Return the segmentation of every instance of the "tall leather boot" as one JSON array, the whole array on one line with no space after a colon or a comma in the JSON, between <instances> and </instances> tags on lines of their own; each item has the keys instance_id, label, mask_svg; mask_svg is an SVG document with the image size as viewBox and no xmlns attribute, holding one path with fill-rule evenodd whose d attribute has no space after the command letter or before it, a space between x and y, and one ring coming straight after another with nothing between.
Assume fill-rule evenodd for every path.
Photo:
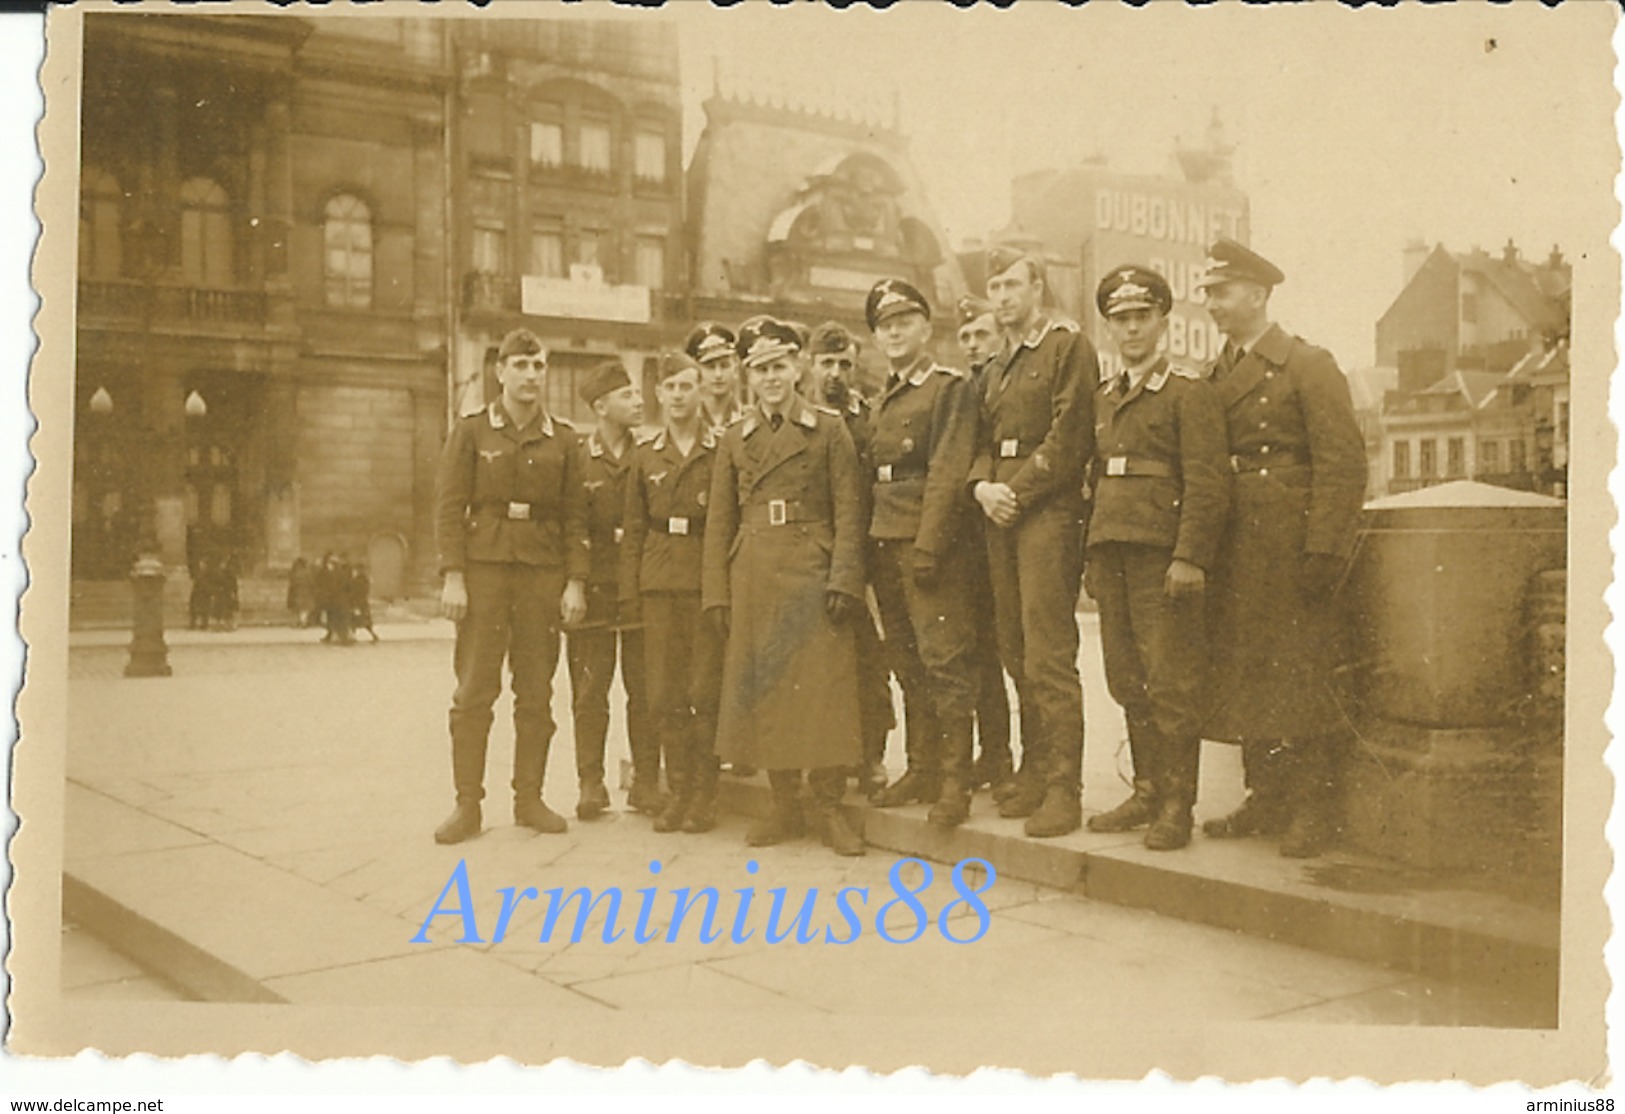
<instances>
[{"instance_id":1,"label":"tall leather boot","mask_svg":"<svg viewBox=\"0 0 1625 1114\"><path fill-rule=\"evenodd\" d=\"M1081 802L1082 780L1081 762L1082 739L1058 739L1051 736L1046 738L1043 754L1045 781L1044 796L1039 806L1027 820L1023 830L1031 838L1054 838L1076 831L1082 826Z\"/></svg>"},{"instance_id":2,"label":"tall leather boot","mask_svg":"<svg viewBox=\"0 0 1625 1114\"><path fill-rule=\"evenodd\" d=\"M483 782L486 762L487 738L483 730L477 732L470 727L459 725L452 729L452 761L456 804L450 816L435 830L434 839L438 844L455 844L472 838L480 833L483 821L481 804L484 794Z\"/></svg>"},{"instance_id":3,"label":"tall leather boot","mask_svg":"<svg viewBox=\"0 0 1625 1114\"><path fill-rule=\"evenodd\" d=\"M1279 854L1289 858L1310 858L1319 856L1332 842L1335 827L1332 811L1335 802L1333 762L1333 739L1322 736L1296 740L1289 744L1288 751L1291 757L1291 780L1288 784L1287 805L1292 816L1279 848Z\"/></svg>"},{"instance_id":4,"label":"tall leather boot","mask_svg":"<svg viewBox=\"0 0 1625 1114\"><path fill-rule=\"evenodd\" d=\"M716 728L716 717L714 713L701 712L696 714L693 724L692 747L689 758L689 776L691 780L692 799L684 819L682 831L690 833L701 833L713 830L717 822L717 801L720 765L714 751Z\"/></svg>"},{"instance_id":5,"label":"tall leather boot","mask_svg":"<svg viewBox=\"0 0 1625 1114\"><path fill-rule=\"evenodd\" d=\"M965 822L969 817L975 777L973 764L974 726L973 716L967 715L949 717L939 716L942 732L939 743L942 777L939 795L928 814L928 821L935 826L952 829Z\"/></svg>"},{"instance_id":6,"label":"tall leather boot","mask_svg":"<svg viewBox=\"0 0 1625 1114\"><path fill-rule=\"evenodd\" d=\"M1018 684L1019 738L1021 746L1020 762L1003 781L993 783L992 796L995 802L1002 806L1006 799L1020 792L1034 781L1039 780L1035 752L1039 745L1038 741L1042 736L1036 705L1022 693L1022 688ZM1037 792L1041 799L1041 785Z\"/></svg>"},{"instance_id":7,"label":"tall leather boot","mask_svg":"<svg viewBox=\"0 0 1625 1114\"><path fill-rule=\"evenodd\" d=\"M1242 838L1254 835L1276 835L1284 830L1289 820L1283 797L1283 777L1284 751L1278 741L1244 741L1242 748L1245 783L1249 791L1247 798L1239 808L1227 816L1204 822L1203 831L1208 837L1224 839Z\"/></svg>"},{"instance_id":8,"label":"tall leather boot","mask_svg":"<svg viewBox=\"0 0 1625 1114\"><path fill-rule=\"evenodd\" d=\"M668 791L664 806L654 817L653 830L660 833L670 833L681 829L692 802L694 790L692 764L690 759L692 724L686 723L678 726L668 737L669 743L665 750L665 768Z\"/></svg>"},{"instance_id":9,"label":"tall leather boot","mask_svg":"<svg viewBox=\"0 0 1625 1114\"><path fill-rule=\"evenodd\" d=\"M816 828L822 841L838 855L848 857L863 856L866 852L864 841L848 823L841 807L846 784L844 771L838 767L813 770L809 777Z\"/></svg>"},{"instance_id":10,"label":"tall leather boot","mask_svg":"<svg viewBox=\"0 0 1625 1114\"><path fill-rule=\"evenodd\" d=\"M1188 738L1175 740L1162 739L1159 786L1160 792L1156 816L1145 837L1144 844L1149 850L1163 851L1183 848L1190 843L1193 824L1192 813L1196 797L1199 773L1200 738Z\"/></svg>"},{"instance_id":11,"label":"tall leather boot","mask_svg":"<svg viewBox=\"0 0 1625 1114\"><path fill-rule=\"evenodd\" d=\"M567 822L544 803L541 796L551 737L551 728L543 729L520 722L517 716L512 787L514 792L514 820L516 825L546 834L560 834L567 831Z\"/></svg>"},{"instance_id":12,"label":"tall leather boot","mask_svg":"<svg viewBox=\"0 0 1625 1114\"><path fill-rule=\"evenodd\" d=\"M1130 717L1127 723L1134 777L1132 796L1107 812L1090 817L1086 825L1090 831L1102 833L1121 833L1151 824L1157 817L1162 788L1160 760L1154 729L1148 721L1138 717Z\"/></svg>"},{"instance_id":13,"label":"tall leather boot","mask_svg":"<svg viewBox=\"0 0 1625 1114\"><path fill-rule=\"evenodd\" d=\"M769 846L802 836L804 827L800 798L801 770L769 770L768 775L772 798L771 810L767 816L755 822L747 832L746 841L748 846Z\"/></svg>"},{"instance_id":14,"label":"tall leather boot","mask_svg":"<svg viewBox=\"0 0 1625 1114\"><path fill-rule=\"evenodd\" d=\"M874 795L870 800L876 807L889 808L915 803L931 804L936 801L942 785L937 752L940 730L934 710L921 687L904 688L905 718L905 746L907 758L907 768L903 776Z\"/></svg>"}]
</instances>

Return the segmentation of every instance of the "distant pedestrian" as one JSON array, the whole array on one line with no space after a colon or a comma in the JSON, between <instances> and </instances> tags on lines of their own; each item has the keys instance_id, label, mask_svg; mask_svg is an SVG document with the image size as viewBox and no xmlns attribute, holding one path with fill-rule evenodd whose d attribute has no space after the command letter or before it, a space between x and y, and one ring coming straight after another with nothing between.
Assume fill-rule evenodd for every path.
<instances>
[{"instance_id":1,"label":"distant pedestrian","mask_svg":"<svg viewBox=\"0 0 1625 1114\"><path fill-rule=\"evenodd\" d=\"M215 587L214 560L205 554L197 559L192 570L189 600L189 629L207 629L213 609L213 595Z\"/></svg>"},{"instance_id":2,"label":"distant pedestrian","mask_svg":"<svg viewBox=\"0 0 1625 1114\"><path fill-rule=\"evenodd\" d=\"M214 590L212 594L212 617L217 622L219 629L232 630L236 629L239 610L239 579L237 558L234 552L229 552L216 565Z\"/></svg>"},{"instance_id":3,"label":"distant pedestrian","mask_svg":"<svg viewBox=\"0 0 1625 1114\"><path fill-rule=\"evenodd\" d=\"M286 602L291 624L298 629L313 625L315 608L315 585L314 574L308 561L301 556L295 560L290 570Z\"/></svg>"},{"instance_id":4,"label":"distant pedestrian","mask_svg":"<svg viewBox=\"0 0 1625 1114\"><path fill-rule=\"evenodd\" d=\"M366 631L374 644L380 640L374 628L370 604L370 577L363 561L350 565L347 583L346 601L350 615L352 633Z\"/></svg>"},{"instance_id":5,"label":"distant pedestrian","mask_svg":"<svg viewBox=\"0 0 1625 1114\"><path fill-rule=\"evenodd\" d=\"M348 600L348 567L339 555L330 551L324 556L317 580L317 604L325 630L323 643L349 644L353 642L350 607Z\"/></svg>"}]
</instances>

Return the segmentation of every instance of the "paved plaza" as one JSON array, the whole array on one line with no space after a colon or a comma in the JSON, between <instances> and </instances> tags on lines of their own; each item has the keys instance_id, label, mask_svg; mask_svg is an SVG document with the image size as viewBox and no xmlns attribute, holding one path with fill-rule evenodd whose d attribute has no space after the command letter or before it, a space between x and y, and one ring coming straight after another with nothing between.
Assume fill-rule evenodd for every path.
<instances>
[{"instance_id":1,"label":"paved plaza","mask_svg":"<svg viewBox=\"0 0 1625 1114\"><path fill-rule=\"evenodd\" d=\"M124 679L120 639L76 636L70 659L66 866L70 896L94 898L64 933L63 984L69 997L202 997L327 1004L539 1005L570 1011L750 1010L799 1015L997 1014L1047 999L1093 1016L1128 1011L1215 1019L1494 1025L1532 1024L1523 1000L1474 983L1425 977L1083 897L1073 891L1002 877L977 898L989 907L984 927L973 904L958 904L947 864L933 864L934 883L917 897L931 924L906 947L877 936L873 917L882 904L921 885L921 868L881 849L844 861L810 840L756 851L743 846L744 817L729 814L711 835L656 835L646 818L617 809L591 824L574 821L575 780L562 667L553 711L561 726L550 757L545 799L572 820L568 835L542 836L511 826L507 782L512 744L503 698L487 774L486 833L464 846L437 847L429 835L451 805L445 725L452 648L443 623L385 625L380 645L320 646L311 632L267 631L176 638L169 679ZM1122 723L1086 648L1088 811L1110 807L1123 792L1116 767ZM603 943L604 903L573 944L574 906L543 942L547 889L620 889L619 941ZM159 971L119 958L116 927L132 916L174 942L181 969ZM1232 750L1209 747L1201 816L1231 808L1240 788ZM460 943L466 924L458 915L435 918L423 943L411 942L446 891L461 862L467 875L480 942ZM719 891L718 940L701 942L697 913L669 932L676 889ZM821 942L767 941L776 888L782 890L778 927L790 926L814 889L808 920ZM867 888L856 941L837 946L822 941L854 934L835 900L843 887ZM518 901L498 942L503 887L536 888L541 900ZM888 913L888 931L906 937L918 918L904 902ZM975 823L1015 833L978 794ZM616 715L609 766L626 753ZM752 907L740 914L739 889L753 888ZM642 888L655 890L641 925ZM751 932L735 941L735 918ZM1085 648L1097 637L1086 617Z\"/></svg>"}]
</instances>

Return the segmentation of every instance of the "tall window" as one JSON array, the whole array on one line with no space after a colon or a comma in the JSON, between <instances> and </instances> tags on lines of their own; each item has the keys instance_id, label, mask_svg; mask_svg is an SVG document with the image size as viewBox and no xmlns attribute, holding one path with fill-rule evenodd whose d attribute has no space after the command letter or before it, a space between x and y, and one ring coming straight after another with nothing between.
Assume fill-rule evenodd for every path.
<instances>
[{"instance_id":1,"label":"tall window","mask_svg":"<svg viewBox=\"0 0 1625 1114\"><path fill-rule=\"evenodd\" d=\"M560 277L565 274L562 229L555 223L543 223L537 225L532 231L529 274L548 277Z\"/></svg>"},{"instance_id":2,"label":"tall window","mask_svg":"<svg viewBox=\"0 0 1625 1114\"><path fill-rule=\"evenodd\" d=\"M583 229L577 235L575 263L592 266L602 266L604 261L602 257L603 235L601 231L594 229Z\"/></svg>"},{"instance_id":3,"label":"tall window","mask_svg":"<svg viewBox=\"0 0 1625 1114\"><path fill-rule=\"evenodd\" d=\"M505 270L506 236L504 228L495 224L482 224L475 227L472 234L472 253L474 270L483 274L500 274Z\"/></svg>"},{"instance_id":4,"label":"tall window","mask_svg":"<svg viewBox=\"0 0 1625 1114\"><path fill-rule=\"evenodd\" d=\"M635 173L638 178L657 182L664 181L666 177L666 142L662 133L640 130L635 139Z\"/></svg>"},{"instance_id":5,"label":"tall window","mask_svg":"<svg viewBox=\"0 0 1625 1114\"><path fill-rule=\"evenodd\" d=\"M579 131L580 150L579 155L580 166L586 170L599 173L608 173L611 168L611 132L607 121L584 121L581 125Z\"/></svg>"},{"instance_id":6,"label":"tall window","mask_svg":"<svg viewBox=\"0 0 1625 1114\"><path fill-rule=\"evenodd\" d=\"M122 268L122 239L121 216L123 196L117 180L102 171L87 166L83 183L80 214L80 273L82 277L104 279L118 277Z\"/></svg>"},{"instance_id":7,"label":"tall window","mask_svg":"<svg viewBox=\"0 0 1625 1114\"><path fill-rule=\"evenodd\" d=\"M1478 448L1478 456L1479 470L1481 474L1493 475L1500 473L1500 445L1498 441L1490 440L1479 441Z\"/></svg>"},{"instance_id":8,"label":"tall window","mask_svg":"<svg viewBox=\"0 0 1625 1114\"><path fill-rule=\"evenodd\" d=\"M530 158L532 163L539 166L551 168L560 166L563 161L563 126L555 122L532 122L530 132Z\"/></svg>"},{"instance_id":9,"label":"tall window","mask_svg":"<svg viewBox=\"0 0 1625 1114\"><path fill-rule=\"evenodd\" d=\"M188 284L201 287L223 287L231 285L234 277L232 231L228 196L218 183L208 178L192 178L183 185L180 192L181 218L182 276Z\"/></svg>"},{"instance_id":10,"label":"tall window","mask_svg":"<svg viewBox=\"0 0 1625 1114\"><path fill-rule=\"evenodd\" d=\"M1436 450L1436 441L1431 438L1424 438L1419 443L1419 474L1425 478L1434 477L1437 473Z\"/></svg>"},{"instance_id":11,"label":"tall window","mask_svg":"<svg viewBox=\"0 0 1625 1114\"><path fill-rule=\"evenodd\" d=\"M1465 440L1461 437L1453 437L1448 439L1447 446L1447 476L1452 477L1462 477L1465 473Z\"/></svg>"},{"instance_id":12,"label":"tall window","mask_svg":"<svg viewBox=\"0 0 1625 1114\"><path fill-rule=\"evenodd\" d=\"M373 252L371 213L366 203L354 195L340 194L330 199L326 204L324 228L326 299L329 306L369 309L372 301Z\"/></svg>"},{"instance_id":13,"label":"tall window","mask_svg":"<svg viewBox=\"0 0 1625 1114\"><path fill-rule=\"evenodd\" d=\"M636 283L652 290L662 289L665 284L665 242L663 237L652 235L639 235L636 240Z\"/></svg>"},{"instance_id":14,"label":"tall window","mask_svg":"<svg viewBox=\"0 0 1625 1114\"><path fill-rule=\"evenodd\" d=\"M1410 476L1410 443L1406 441L1395 441L1392 448L1393 454L1392 472L1395 479L1404 479Z\"/></svg>"},{"instance_id":15,"label":"tall window","mask_svg":"<svg viewBox=\"0 0 1625 1114\"><path fill-rule=\"evenodd\" d=\"M1509 451L1509 460L1508 471L1512 473L1520 473L1526 471L1526 458L1524 441L1515 438L1508 443Z\"/></svg>"}]
</instances>

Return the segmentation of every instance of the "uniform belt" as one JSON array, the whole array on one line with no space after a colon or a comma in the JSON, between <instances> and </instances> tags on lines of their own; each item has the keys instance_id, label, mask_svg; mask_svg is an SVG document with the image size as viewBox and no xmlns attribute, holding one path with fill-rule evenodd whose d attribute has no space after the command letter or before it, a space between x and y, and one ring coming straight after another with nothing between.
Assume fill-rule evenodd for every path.
<instances>
[{"instance_id":1,"label":"uniform belt","mask_svg":"<svg viewBox=\"0 0 1625 1114\"><path fill-rule=\"evenodd\" d=\"M1119 455L1100 458L1100 477L1142 477L1173 478L1177 476L1177 470L1165 461Z\"/></svg>"},{"instance_id":2,"label":"uniform belt","mask_svg":"<svg viewBox=\"0 0 1625 1114\"><path fill-rule=\"evenodd\" d=\"M780 526L795 523L828 521L828 512L817 508L809 507L799 500L769 500L764 502L749 504L741 507L741 523L747 525L759 525Z\"/></svg>"},{"instance_id":3,"label":"uniform belt","mask_svg":"<svg viewBox=\"0 0 1625 1114\"><path fill-rule=\"evenodd\" d=\"M1042 439L1034 440L1018 438L1000 438L993 441L993 456L998 459L1021 459L1029 456L1039 448L1043 443Z\"/></svg>"},{"instance_id":4,"label":"uniform belt","mask_svg":"<svg viewBox=\"0 0 1625 1114\"><path fill-rule=\"evenodd\" d=\"M877 465L875 472L876 482L883 483L901 482L907 480L924 478L927 474L926 467L916 464L895 463L891 464Z\"/></svg>"},{"instance_id":5,"label":"uniform belt","mask_svg":"<svg viewBox=\"0 0 1625 1114\"><path fill-rule=\"evenodd\" d=\"M542 504L530 502L508 502L491 500L473 504L471 509L475 511L491 511L511 520L529 521L537 519L538 512L545 509Z\"/></svg>"},{"instance_id":6,"label":"uniform belt","mask_svg":"<svg viewBox=\"0 0 1625 1114\"><path fill-rule=\"evenodd\" d=\"M1253 453L1235 454L1229 457L1232 473L1264 472L1273 467L1306 466L1311 464L1310 456L1306 450L1298 448L1277 448L1266 446Z\"/></svg>"},{"instance_id":7,"label":"uniform belt","mask_svg":"<svg viewBox=\"0 0 1625 1114\"><path fill-rule=\"evenodd\" d=\"M655 531L675 536L699 536L702 532L706 516L702 515L678 516L649 519L649 527Z\"/></svg>"}]
</instances>

